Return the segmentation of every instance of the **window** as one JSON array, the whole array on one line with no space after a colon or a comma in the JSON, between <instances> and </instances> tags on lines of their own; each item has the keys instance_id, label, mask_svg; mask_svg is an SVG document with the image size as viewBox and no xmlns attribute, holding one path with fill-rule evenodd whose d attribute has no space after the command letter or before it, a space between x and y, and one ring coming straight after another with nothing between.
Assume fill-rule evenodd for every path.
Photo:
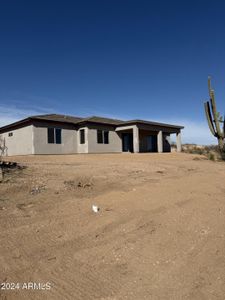
<instances>
[{"instance_id":1,"label":"window","mask_svg":"<svg viewBox=\"0 0 225 300\"><path fill-rule=\"evenodd\" d=\"M85 131L86 130L82 129L80 131L80 144L85 144Z\"/></svg>"},{"instance_id":2,"label":"window","mask_svg":"<svg viewBox=\"0 0 225 300\"><path fill-rule=\"evenodd\" d=\"M13 132L9 132L8 135L9 137L13 136Z\"/></svg>"},{"instance_id":3,"label":"window","mask_svg":"<svg viewBox=\"0 0 225 300\"><path fill-rule=\"evenodd\" d=\"M54 143L54 128L48 128L48 143Z\"/></svg>"},{"instance_id":4,"label":"window","mask_svg":"<svg viewBox=\"0 0 225 300\"><path fill-rule=\"evenodd\" d=\"M104 144L109 144L109 131L97 130L97 143Z\"/></svg>"},{"instance_id":5,"label":"window","mask_svg":"<svg viewBox=\"0 0 225 300\"><path fill-rule=\"evenodd\" d=\"M59 128L55 129L55 136L56 144L61 144L61 129L57 129Z\"/></svg>"},{"instance_id":6,"label":"window","mask_svg":"<svg viewBox=\"0 0 225 300\"><path fill-rule=\"evenodd\" d=\"M62 142L61 133L61 129L55 128L48 128L48 143L53 144L61 144Z\"/></svg>"},{"instance_id":7,"label":"window","mask_svg":"<svg viewBox=\"0 0 225 300\"><path fill-rule=\"evenodd\" d=\"M109 144L109 132L108 131L104 131L103 135L104 133L104 144Z\"/></svg>"},{"instance_id":8,"label":"window","mask_svg":"<svg viewBox=\"0 0 225 300\"><path fill-rule=\"evenodd\" d=\"M97 143L103 143L103 137L102 130L97 130Z\"/></svg>"}]
</instances>

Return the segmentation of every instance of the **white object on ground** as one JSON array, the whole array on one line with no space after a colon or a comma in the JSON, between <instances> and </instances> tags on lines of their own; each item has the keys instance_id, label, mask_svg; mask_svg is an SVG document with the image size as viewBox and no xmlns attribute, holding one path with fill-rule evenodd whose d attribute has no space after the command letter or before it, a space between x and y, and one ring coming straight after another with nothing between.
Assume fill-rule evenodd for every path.
<instances>
[{"instance_id":1,"label":"white object on ground","mask_svg":"<svg viewBox=\"0 0 225 300\"><path fill-rule=\"evenodd\" d=\"M92 205L92 210L96 213L98 213L100 209L98 206L94 205Z\"/></svg>"}]
</instances>

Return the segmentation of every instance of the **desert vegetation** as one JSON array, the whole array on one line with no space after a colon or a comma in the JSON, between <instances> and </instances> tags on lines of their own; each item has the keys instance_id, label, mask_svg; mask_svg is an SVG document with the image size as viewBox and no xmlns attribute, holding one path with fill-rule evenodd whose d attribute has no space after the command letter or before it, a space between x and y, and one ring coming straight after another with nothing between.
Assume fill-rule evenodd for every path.
<instances>
[{"instance_id":1,"label":"desert vegetation","mask_svg":"<svg viewBox=\"0 0 225 300\"><path fill-rule=\"evenodd\" d=\"M209 76L208 81L209 99L210 100L204 103L204 104L206 116L209 128L213 136L217 138L218 142L218 149L220 153L220 158L224 160L225 158L225 115L223 118L221 115L217 110L216 106L215 95L214 91L211 86L211 80Z\"/></svg>"},{"instance_id":2,"label":"desert vegetation","mask_svg":"<svg viewBox=\"0 0 225 300\"><path fill-rule=\"evenodd\" d=\"M183 152L186 153L193 154L197 154L202 156L207 159L214 161L225 161L225 153L220 151L219 147L216 145L209 145L203 146L205 145L189 144L183 144L182 149Z\"/></svg>"},{"instance_id":3,"label":"desert vegetation","mask_svg":"<svg viewBox=\"0 0 225 300\"><path fill-rule=\"evenodd\" d=\"M215 161L225 161L225 115L224 117L217 111L215 98L215 94L214 90L211 85L211 79L212 78L208 77L208 84L209 100L204 103L206 117L211 134L216 138L218 142L218 146L214 145L206 145L208 146L193 144L183 144L182 149L183 152L193 154L197 154L202 155L210 160Z\"/></svg>"},{"instance_id":4,"label":"desert vegetation","mask_svg":"<svg viewBox=\"0 0 225 300\"><path fill-rule=\"evenodd\" d=\"M7 147L5 141L5 140L0 134L0 163L3 159L3 156L6 155Z\"/></svg>"}]
</instances>

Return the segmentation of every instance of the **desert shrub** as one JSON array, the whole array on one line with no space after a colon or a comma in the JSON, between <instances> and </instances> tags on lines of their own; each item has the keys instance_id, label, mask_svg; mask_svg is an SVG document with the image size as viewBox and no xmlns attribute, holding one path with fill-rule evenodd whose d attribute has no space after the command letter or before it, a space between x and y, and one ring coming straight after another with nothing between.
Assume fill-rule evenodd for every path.
<instances>
[{"instance_id":1,"label":"desert shrub","mask_svg":"<svg viewBox=\"0 0 225 300\"><path fill-rule=\"evenodd\" d=\"M194 150L196 154L198 154L202 155L204 152L204 150L200 148L197 148Z\"/></svg>"},{"instance_id":2,"label":"desert shrub","mask_svg":"<svg viewBox=\"0 0 225 300\"><path fill-rule=\"evenodd\" d=\"M225 151L220 154L221 160L225 161Z\"/></svg>"},{"instance_id":3,"label":"desert shrub","mask_svg":"<svg viewBox=\"0 0 225 300\"><path fill-rule=\"evenodd\" d=\"M183 152L193 154L203 155L209 159L210 160L214 161L219 160L224 160L225 162L225 150L222 154L220 151L218 146L216 145L202 146L198 146L194 144L186 144L185 143Z\"/></svg>"},{"instance_id":4,"label":"desert shrub","mask_svg":"<svg viewBox=\"0 0 225 300\"><path fill-rule=\"evenodd\" d=\"M212 161L225 161L225 148L223 152L222 153L217 145L199 146L195 144L183 144L183 152L191 154L196 154L205 156L207 158Z\"/></svg>"},{"instance_id":5,"label":"desert shrub","mask_svg":"<svg viewBox=\"0 0 225 300\"><path fill-rule=\"evenodd\" d=\"M6 153L7 149L6 145L5 140L1 135L0 138L0 160L1 162L3 157Z\"/></svg>"},{"instance_id":6,"label":"desert shrub","mask_svg":"<svg viewBox=\"0 0 225 300\"><path fill-rule=\"evenodd\" d=\"M215 161L215 155L213 153L209 153L208 156L209 160L214 161Z\"/></svg>"},{"instance_id":7,"label":"desert shrub","mask_svg":"<svg viewBox=\"0 0 225 300\"><path fill-rule=\"evenodd\" d=\"M210 146L205 146L204 149L205 153L208 153L213 151L214 152L219 153L219 147L216 145L208 145Z\"/></svg>"},{"instance_id":8,"label":"desert shrub","mask_svg":"<svg viewBox=\"0 0 225 300\"><path fill-rule=\"evenodd\" d=\"M204 154L204 149L196 146L185 146L187 147L183 147L183 152L193 154L197 154L201 155Z\"/></svg>"}]
</instances>

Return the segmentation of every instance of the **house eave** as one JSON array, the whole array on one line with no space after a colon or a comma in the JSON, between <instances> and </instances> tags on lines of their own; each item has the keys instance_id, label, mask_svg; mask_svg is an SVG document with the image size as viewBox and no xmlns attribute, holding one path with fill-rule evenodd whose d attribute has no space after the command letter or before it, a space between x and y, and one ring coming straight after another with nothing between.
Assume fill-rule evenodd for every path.
<instances>
[{"instance_id":1,"label":"house eave","mask_svg":"<svg viewBox=\"0 0 225 300\"><path fill-rule=\"evenodd\" d=\"M120 127L118 126L134 125L140 124L156 126L172 128L180 129L184 129L184 126L171 124L155 122L154 121L140 120L136 119L138 120L133 120L125 121L125 122L118 125L116 126Z\"/></svg>"},{"instance_id":2,"label":"house eave","mask_svg":"<svg viewBox=\"0 0 225 300\"><path fill-rule=\"evenodd\" d=\"M47 120L35 118L30 117L10 124L0 128L0 134L13 130L25 127L26 126L28 126L32 124L40 124L44 122L50 124L58 124L59 126L63 124L68 124L75 128L76 130L77 126L77 125L71 122L65 122L54 120Z\"/></svg>"},{"instance_id":3,"label":"house eave","mask_svg":"<svg viewBox=\"0 0 225 300\"><path fill-rule=\"evenodd\" d=\"M19 121L17 121L8 125L2 126L0 129L0 134L3 133L13 130L16 128L20 128L31 124L32 123L32 119L29 117L30 118L26 118Z\"/></svg>"}]
</instances>

